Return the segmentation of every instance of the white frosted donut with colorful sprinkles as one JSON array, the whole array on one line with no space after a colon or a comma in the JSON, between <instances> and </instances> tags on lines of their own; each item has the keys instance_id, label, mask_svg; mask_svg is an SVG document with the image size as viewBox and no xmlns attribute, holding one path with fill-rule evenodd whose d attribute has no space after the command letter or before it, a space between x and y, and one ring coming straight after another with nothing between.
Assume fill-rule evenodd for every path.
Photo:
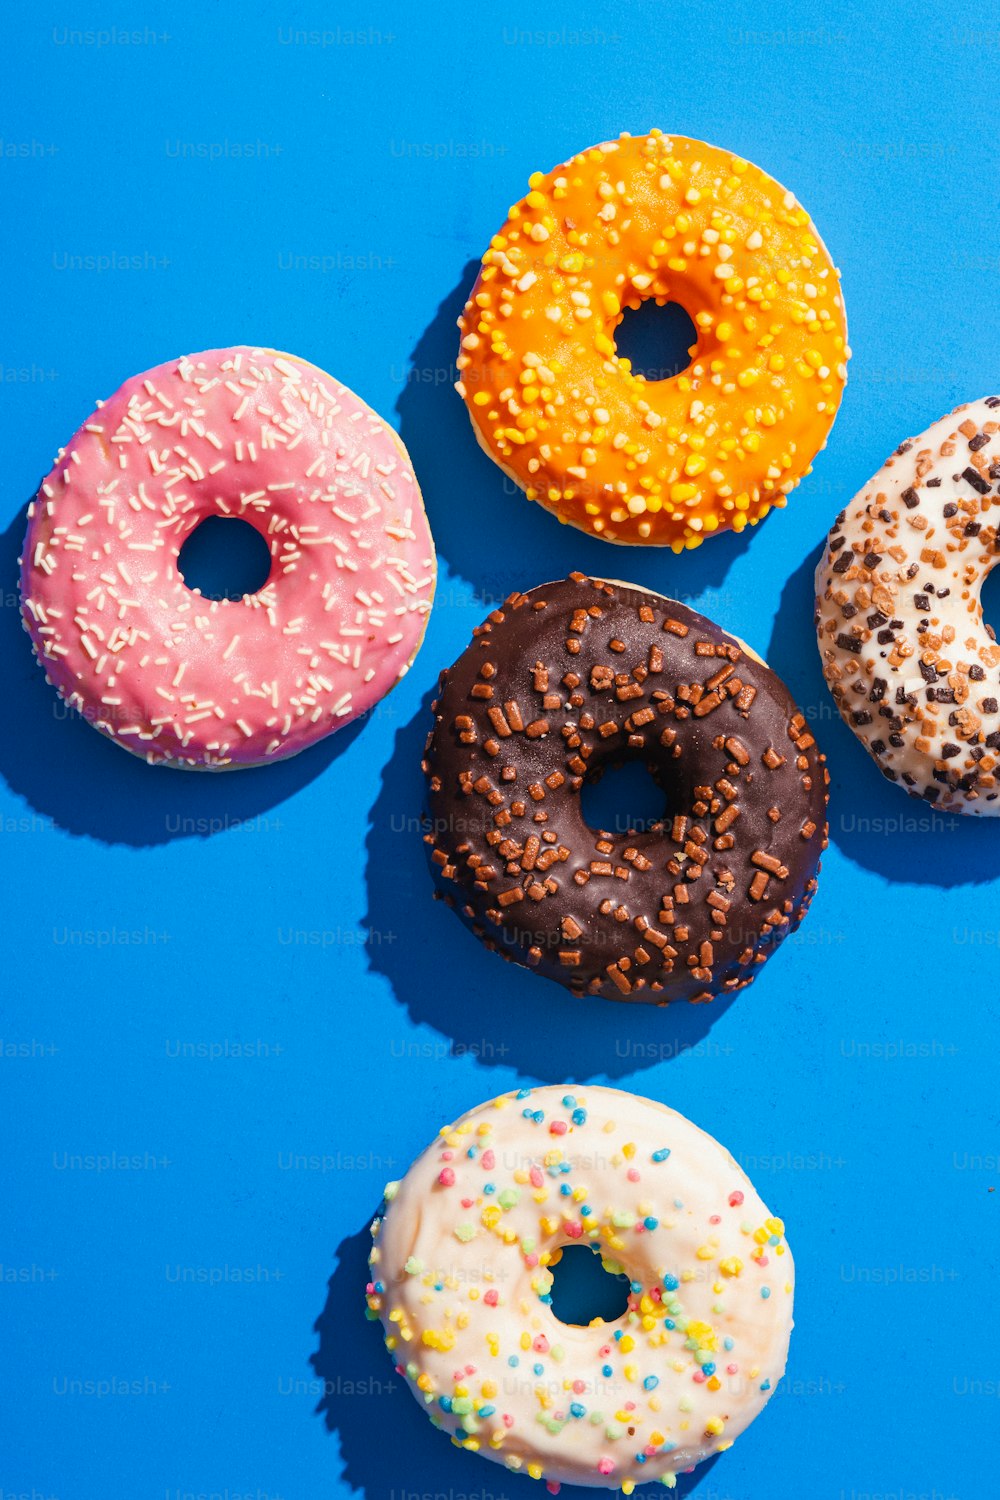
<instances>
[{"instance_id":1,"label":"white frosted donut with colorful sprinkles","mask_svg":"<svg viewBox=\"0 0 1000 1500\"><path fill-rule=\"evenodd\" d=\"M403 445L389 425L346 387L306 361L271 350L238 347L185 356L132 378L94 412L60 454L31 505L21 568L22 615L38 657L60 695L108 737L151 763L214 770L248 767L289 757L371 709L405 673L421 642L436 581L434 548L417 481ZM186 586L177 566L181 545L209 516L236 517L252 524L268 543L272 568L263 588L238 600L209 600Z\"/></svg>"},{"instance_id":2,"label":"white frosted donut with colorful sprinkles","mask_svg":"<svg viewBox=\"0 0 1000 1500\"><path fill-rule=\"evenodd\" d=\"M771 1216L740 1167L721 1145L682 1116L653 1101L608 1088L543 1087L500 1096L445 1128L399 1183L388 1185L384 1209L373 1225L369 1317L380 1319L394 1363L432 1419L456 1444L537 1479L624 1490L655 1479L672 1486L676 1474L729 1447L763 1408L784 1372L792 1319L794 1270L781 1221ZM627 1311L619 1320L580 1326L561 1323L551 1309L552 1266L571 1243L588 1244L632 1282Z\"/></svg>"}]
</instances>

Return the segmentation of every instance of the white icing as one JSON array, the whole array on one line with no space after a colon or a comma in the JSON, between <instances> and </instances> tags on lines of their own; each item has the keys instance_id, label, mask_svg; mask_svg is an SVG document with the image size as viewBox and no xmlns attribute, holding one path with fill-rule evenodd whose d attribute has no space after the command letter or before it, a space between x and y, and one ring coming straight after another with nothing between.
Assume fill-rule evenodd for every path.
<instances>
[{"instance_id":1,"label":"white icing","mask_svg":"<svg viewBox=\"0 0 1000 1500\"><path fill-rule=\"evenodd\" d=\"M729 1446L761 1410L783 1374L792 1320L794 1268L780 1221L772 1218L739 1165L717 1142L679 1114L655 1102L608 1088L565 1086L504 1095L470 1112L438 1137L387 1195L387 1207L373 1226L371 1315L380 1317L393 1358L433 1421L482 1456L545 1479L614 1488L671 1476ZM578 1328L558 1321L547 1301L552 1265L565 1245L589 1242L638 1286L622 1319Z\"/></svg>"},{"instance_id":2,"label":"white icing","mask_svg":"<svg viewBox=\"0 0 1000 1500\"><path fill-rule=\"evenodd\" d=\"M1000 732L1000 650L983 620L980 593L985 576L998 562L997 520L1000 497L990 469L1000 458L1000 402L988 397L956 409L894 454L838 518L816 570L816 601L818 636L825 677L844 719L890 779L944 811L1000 816L999 755L988 739Z\"/></svg>"}]
</instances>

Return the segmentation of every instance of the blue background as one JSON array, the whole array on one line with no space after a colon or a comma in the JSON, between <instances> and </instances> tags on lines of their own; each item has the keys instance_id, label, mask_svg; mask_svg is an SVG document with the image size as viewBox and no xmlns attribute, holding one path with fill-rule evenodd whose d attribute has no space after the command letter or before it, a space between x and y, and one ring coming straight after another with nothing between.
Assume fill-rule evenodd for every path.
<instances>
[{"instance_id":1,"label":"blue background","mask_svg":"<svg viewBox=\"0 0 1000 1500\"><path fill-rule=\"evenodd\" d=\"M360 1493L372 1500L516 1500L545 1491L449 1447L402 1388L362 1311L367 1223L382 1191L447 1118L522 1081L601 1080L664 1099L726 1142L788 1225L800 1276L789 1375L763 1417L729 1454L683 1483L701 1500L994 1495L998 1401L996 994L1000 918L996 824L936 816L886 783L832 713L813 644L811 572L831 519L899 442L962 400L1000 388L995 315L1000 256L994 113L1000 33L974 5L726 7L611 0L598 6L406 6L171 6L160 13L35 5L4 22L9 78L3 122L3 558L0 660L4 957L0 1068L6 1178L0 1217L0 1491L78 1500L208 1493L303 1500ZM430 894L418 829L428 692L496 598L577 567L632 579L691 601L760 648L794 689L831 761L831 844L809 919L733 1006L656 1012L570 998L484 953ZM440 552L439 598L413 672L369 720L286 765L211 779L146 768L58 709L20 631L14 577L25 504L58 446L123 378L179 353L242 341L286 348L336 373L397 425L416 462ZM478 257L530 174L603 137L656 125L722 144L763 165L807 204L842 271L855 360L832 442L785 512L689 555L613 551L526 505L476 447L461 403L449 388L457 315ZM138 44L86 34L115 25L139 31ZM128 270L85 269L100 256L138 258ZM74 1382L135 1382L112 1396Z\"/></svg>"}]
</instances>

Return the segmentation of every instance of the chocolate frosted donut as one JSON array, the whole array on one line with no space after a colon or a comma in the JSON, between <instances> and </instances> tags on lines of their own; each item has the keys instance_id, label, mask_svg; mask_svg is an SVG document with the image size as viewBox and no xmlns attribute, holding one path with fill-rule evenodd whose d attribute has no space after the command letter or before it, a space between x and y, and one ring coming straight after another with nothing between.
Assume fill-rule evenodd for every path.
<instances>
[{"instance_id":1,"label":"chocolate frosted donut","mask_svg":"<svg viewBox=\"0 0 1000 1500\"><path fill-rule=\"evenodd\" d=\"M779 941L798 925L810 902L826 837L827 775L822 755L784 684L765 664L713 622L674 601L625 585L575 575L510 597L476 630L470 647L442 677L425 754L431 828L426 837L442 894L488 948L580 992L662 1004L680 999L706 1001L747 984ZM665 794L664 819L645 829L616 833L594 830L584 821L579 793L584 784L626 760L644 761Z\"/></svg>"}]
</instances>

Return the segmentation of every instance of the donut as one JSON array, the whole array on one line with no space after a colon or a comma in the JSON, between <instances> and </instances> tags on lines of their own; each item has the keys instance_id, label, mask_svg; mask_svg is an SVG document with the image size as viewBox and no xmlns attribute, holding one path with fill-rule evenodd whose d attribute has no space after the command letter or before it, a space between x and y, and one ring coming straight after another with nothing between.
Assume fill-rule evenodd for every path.
<instances>
[{"instance_id":1,"label":"donut","mask_svg":"<svg viewBox=\"0 0 1000 1500\"><path fill-rule=\"evenodd\" d=\"M623 1490L657 1479L672 1486L676 1474L729 1447L761 1411L784 1373L792 1321L794 1269L781 1220L771 1215L743 1171L718 1141L664 1105L608 1087L519 1089L480 1106L445 1128L400 1181L387 1186L385 1205L372 1225L368 1317L380 1319L395 1367L433 1420L459 1446L538 1479ZM630 1281L627 1310L615 1322L562 1323L552 1311L553 1272L566 1246L585 1244Z\"/></svg>"},{"instance_id":2,"label":"donut","mask_svg":"<svg viewBox=\"0 0 1000 1500\"><path fill-rule=\"evenodd\" d=\"M885 777L943 811L1000 816L1000 647L982 616L981 591L986 574L1000 561L1000 397L993 396L960 406L899 448L834 522L816 571L816 624L824 674L843 719L866 747Z\"/></svg>"},{"instance_id":3,"label":"donut","mask_svg":"<svg viewBox=\"0 0 1000 1500\"><path fill-rule=\"evenodd\" d=\"M22 618L47 677L62 697L108 738L149 762L187 769L223 770L259 765L289 757L371 709L406 671L421 642L436 581L434 549L417 482L403 444L384 421L347 388L305 360L271 350L236 347L187 356L134 376L92 414L61 452L30 506L21 566ZM271 556L271 574L260 591L236 600L209 600L186 586L177 566L181 545L210 516L240 517L265 537Z\"/></svg>"},{"instance_id":4,"label":"donut","mask_svg":"<svg viewBox=\"0 0 1000 1500\"><path fill-rule=\"evenodd\" d=\"M824 445L841 401L850 352L839 275L805 209L763 170L716 146L657 131L604 142L529 180L530 189L492 240L461 318L458 391L466 401L480 445L517 484L563 521L612 542L693 548L715 533L756 524L799 483ZM682 304L696 325L697 339L688 368L672 378L648 381L616 353L614 335L625 311L648 299Z\"/></svg>"},{"instance_id":5,"label":"donut","mask_svg":"<svg viewBox=\"0 0 1000 1500\"><path fill-rule=\"evenodd\" d=\"M797 926L811 901L826 835L826 763L785 685L749 648L702 615L659 594L578 574L511 596L475 630L471 645L442 677L423 763L429 786L427 841L439 891L488 948L578 992L642 1002L706 1001L747 984L783 937ZM665 818L642 830L594 830L585 823L581 807L581 787L626 759L643 761L665 794Z\"/></svg>"}]
</instances>

